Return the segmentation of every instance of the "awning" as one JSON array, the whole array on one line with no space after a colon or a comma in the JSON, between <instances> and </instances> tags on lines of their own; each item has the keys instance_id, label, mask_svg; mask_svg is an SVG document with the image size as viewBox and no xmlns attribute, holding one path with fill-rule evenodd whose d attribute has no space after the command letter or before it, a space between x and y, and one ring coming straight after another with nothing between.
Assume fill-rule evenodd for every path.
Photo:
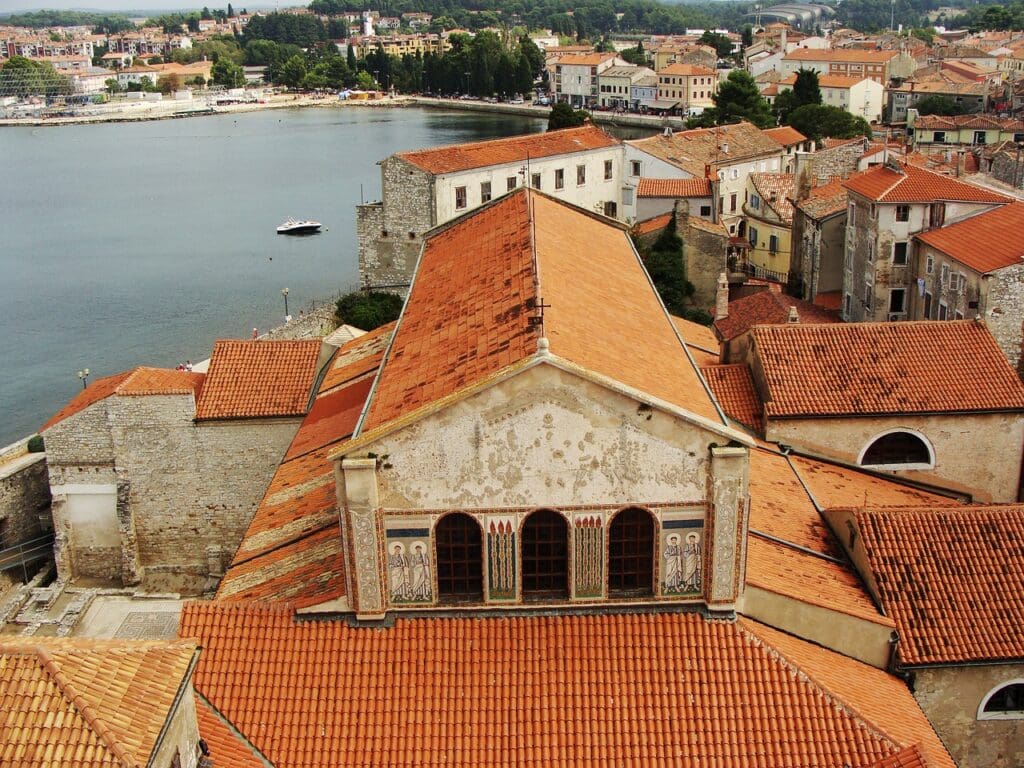
<instances>
[{"instance_id":1,"label":"awning","mask_svg":"<svg viewBox=\"0 0 1024 768\"><path fill-rule=\"evenodd\" d=\"M680 106L680 101L660 100L657 99L653 100L641 100L640 105L650 109L662 109L667 110L676 108Z\"/></svg>"}]
</instances>

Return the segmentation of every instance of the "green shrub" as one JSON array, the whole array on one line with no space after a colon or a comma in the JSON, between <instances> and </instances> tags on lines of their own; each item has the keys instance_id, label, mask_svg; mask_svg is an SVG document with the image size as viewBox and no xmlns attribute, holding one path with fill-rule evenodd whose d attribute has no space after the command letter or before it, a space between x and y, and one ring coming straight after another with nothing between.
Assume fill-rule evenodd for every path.
<instances>
[{"instance_id":1,"label":"green shrub","mask_svg":"<svg viewBox=\"0 0 1024 768\"><path fill-rule=\"evenodd\" d=\"M367 291L349 293L339 299L336 306L335 317L338 323L352 325L367 332L397 319L402 309L403 299L395 294L380 292Z\"/></svg>"},{"instance_id":2,"label":"green shrub","mask_svg":"<svg viewBox=\"0 0 1024 768\"><path fill-rule=\"evenodd\" d=\"M44 452L44 438L40 435L35 435L28 440L27 447L28 452L33 453L39 453Z\"/></svg>"}]
</instances>

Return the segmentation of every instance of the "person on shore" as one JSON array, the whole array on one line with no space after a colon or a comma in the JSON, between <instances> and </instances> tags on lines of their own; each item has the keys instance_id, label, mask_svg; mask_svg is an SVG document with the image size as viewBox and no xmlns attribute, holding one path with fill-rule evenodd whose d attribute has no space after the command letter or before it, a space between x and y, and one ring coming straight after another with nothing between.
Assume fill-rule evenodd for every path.
<instances>
[{"instance_id":1,"label":"person on shore","mask_svg":"<svg viewBox=\"0 0 1024 768\"><path fill-rule=\"evenodd\" d=\"M259 334L258 333L258 328L254 327L252 333L252 340L257 340Z\"/></svg>"},{"instance_id":2,"label":"person on shore","mask_svg":"<svg viewBox=\"0 0 1024 768\"><path fill-rule=\"evenodd\" d=\"M191 360L187 360L187 361L184 368L188 372L192 372L193 370L193 365L191 362Z\"/></svg>"}]
</instances>

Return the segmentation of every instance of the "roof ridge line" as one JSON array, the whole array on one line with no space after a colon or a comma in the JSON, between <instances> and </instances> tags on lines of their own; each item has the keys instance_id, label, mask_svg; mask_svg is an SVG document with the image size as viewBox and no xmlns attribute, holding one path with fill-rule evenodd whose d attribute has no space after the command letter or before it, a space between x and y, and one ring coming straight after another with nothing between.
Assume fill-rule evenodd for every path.
<instances>
[{"instance_id":1,"label":"roof ridge line","mask_svg":"<svg viewBox=\"0 0 1024 768\"><path fill-rule=\"evenodd\" d=\"M799 679L804 680L835 706L858 720L862 726L880 740L890 745L897 750L905 749L895 739L854 706L842 698L781 650L751 629L738 625L739 629L745 633L770 656L776 658ZM830 652L837 653L820 645L778 629L772 628L788 636Z\"/></svg>"},{"instance_id":2,"label":"roof ridge line","mask_svg":"<svg viewBox=\"0 0 1024 768\"><path fill-rule=\"evenodd\" d=\"M126 765L134 768L139 765L124 749L117 741L113 732L103 721L69 677L63 672L55 658L43 646L35 646L36 653L44 669L54 680L60 690L111 752Z\"/></svg>"},{"instance_id":3,"label":"roof ridge line","mask_svg":"<svg viewBox=\"0 0 1024 768\"><path fill-rule=\"evenodd\" d=\"M303 532L270 548L258 552L240 560L229 564L228 570L250 563L260 558L273 553L298 542L311 537L329 528L334 525L340 525L333 516L331 520L315 528Z\"/></svg>"}]
</instances>

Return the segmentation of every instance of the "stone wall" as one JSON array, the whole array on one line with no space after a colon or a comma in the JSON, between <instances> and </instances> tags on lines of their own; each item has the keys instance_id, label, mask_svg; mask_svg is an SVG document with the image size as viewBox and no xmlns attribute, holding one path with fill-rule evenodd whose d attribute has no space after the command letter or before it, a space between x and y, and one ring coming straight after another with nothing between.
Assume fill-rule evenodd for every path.
<instances>
[{"instance_id":1,"label":"stone wall","mask_svg":"<svg viewBox=\"0 0 1024 768\"><path fill-rule=\"evenodd\" d=\"M978 710L987 695L996 687L1011 681L1024 679L1024 664L1014 664L941 667L913 670L913 689L915 698L945 744L959 768L1015 768L1024 764L1024 719L978 719Z\"/></svg>"},{"instance_id":2,"label":"stone wall","mask_svg":"<svg viewBox=\"0 0 1024 768\"><path fill-rule=\"evenodd\" d=\"M42 521L47 518L50 501L49 483L45 453L27 453L24 448L25 441L20 441L11 452L0 456L0 550L40 537L44 533Z\"/></svg>"},{"instance_id":3,"label":"stone wall","mask_svg":"<svg viewBox=\"0 0 1024 768\"><path fill-rule=\"evenodd\" d=\"M1011 364L1018 373L1024 376L1024 357L1022 357L1022 331L1024 331L1024 265L1017 265L998 270L988 277L988 290L985 302L983 320Z\"/></svg>"},{"instance_id":4,"label":"stone wall","mask_svg":"<svg viewBox=\"0 0 1024 768\"><path fill-rule=\"evenodd\" d=\"M711 309L715 305L718 278L721 273L727 271L728 238L723 228L720 234L691 223L691 219L685 201L677 201L676 210L677 214L676 219L677 232L683 241L683 269L686 277L694 286L695 291L691 299L694 306L704 309Z\"/></svg>"},{"instance_id":5,"label":"stone wall","mask_svg":"<svg viewBox=\"0 0 1024 768\"><path fill-rule=\"evenodd\" d=\"M1019 160L1016 152L998 152L992 159L989 174L995 179L1011 186L1024 187L1024 156Z\"/></svg>"},{"instance_id":6,"label":"stone wall","mask_svg":"<svg viewBox=\"0 0 1024 768\"><path fill-rule=\"evenodd\" d=\"M796 178L796 189L800 189L802 184L816 186L826 183L832 176L845 178L857 171L859 161L869 142L864 138L829 149L818 149L815 153L797 152L795 156L794 171Z\"/></svg>"},{"instance_id":7,"label":"stone wall","mask_svg":"<svg viewBox=\"0 0 1024 768\"><path fill-rule=\"evenodd\" d=\"M436 224L433 197L433 177L394 155L381 162L382 201L357 207L357 232L359 243L359 264L361 285L364 289L387 288L407 288L411 281L423 241L423 234Z\"/></svg>"},{"instance_id":8,"label":"stone wall","mask_svg":"<svg viewBox=\"0 0 1024 768\"><path fill-rule=\"evenodd\" d=\"M845 242L846 212L830 216L819 222L806 215L800 208L794 207L791 247L790 278L790 288L793 294L811 302L818 294L843 290L843 265Z\"/></svg>"}]
</instances>

